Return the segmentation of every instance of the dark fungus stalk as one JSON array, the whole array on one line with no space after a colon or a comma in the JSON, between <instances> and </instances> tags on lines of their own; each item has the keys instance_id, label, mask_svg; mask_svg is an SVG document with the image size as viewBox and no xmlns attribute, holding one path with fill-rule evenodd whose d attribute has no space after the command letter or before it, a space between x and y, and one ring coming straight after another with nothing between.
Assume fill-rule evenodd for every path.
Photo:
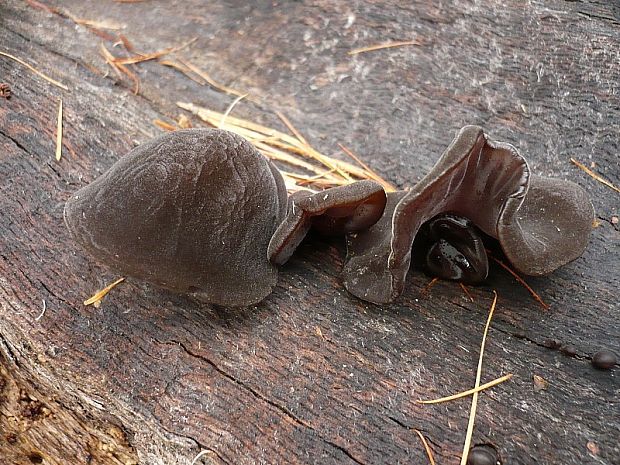
<instances>
[{"instance_id":1,"label":"dark fungus stalk","mask_svg":"<svg viewBox=\"0 0 620 465\"><path fill-rule=\"evenodd\" d=\"M498 240L514 267L527 274L546 274L581 254L586 244L594 211L584 191L572 183L532 176L525 161L512 146L490 142L479 127L465 126L431 172L412 190L386 194L378 183L366 180L318 192L301 191L288 196L280 172L242 137L219 129L190 129L163 135L143 144L119 160L105 174L73 195L65 205L65 221L74 239L99 260L125 274L136 277L175 291L192 293L202 301L229 306L251 305L267 297L277 282L277 267L287 261L311 227L324 234L347 235L348 255L344 270L345 286L353 294L367 301L382 303L394 300L402 291L411 260L411 246L422 225L421 252L429 272L448 279L477 283L487 276L488 262L479 230Z\"/></svg>"}]
</instances>

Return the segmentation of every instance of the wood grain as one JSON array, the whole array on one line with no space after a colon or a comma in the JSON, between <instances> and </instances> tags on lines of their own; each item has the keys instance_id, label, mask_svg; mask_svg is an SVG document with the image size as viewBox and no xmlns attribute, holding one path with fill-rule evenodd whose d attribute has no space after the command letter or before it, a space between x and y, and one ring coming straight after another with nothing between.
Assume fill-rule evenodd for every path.
<instances>
[{"instance_id":1,"label":"wood grain","mask_svg":"<svg viewBox=\"0 0 620 465\"><path fill-rule=\"evenodd\" d=\"M479 346L493 288L500 297L487 343L482 383L511 371L514 379L480 395L473 443L494 444L506 464L620 464L619 373L593 370L588 358L602 347L620 353L618 306L620 234L609 218L618 214L618 195L569 164L570 157L590 165L616 185L620 185L620 56L620 6L614 2L586 1L310 2L83 2L72 0L39 4L10 0L0 5L0 49L22 58L70 88L63 92L13 62L0 58L0 81L11 84L12 99L0 99L0 453L6 463L187 464L202 450L204 464L385 464L428 463L415 429L424 432L439 464L458 464L467 424L468 399L430 407L415 402L472 388ZM572 180L589 189L600 223L584 256L548 277L527 280L552 307L546 312L498 266L483 287L471 288L473 303L457 285L439 282L424 294L428 279L419 273L410 274L407 290L396 303L378 308L347 295L338 277L344 255L343 241L310 237L281 272L277 290L260 305L243 310L211 307L129 280L112 290L98 310L81 302L117 277L71 243L62 221L62 205L70 194L102 173L125 152L160 131L151 121L178 117L178 100L224 111L233 98L153 61L134 66L142 90L134 96L132 81L116 77L98 52L101 41L120 57L123 49L50 7L57 7L77 18L115 22L137 51L152 52L198 37L196 42L172 57L188 59L218 81L255 97L236 106L234 113L285 130L274 111L282 111L320 151L340 156L339 142L352 149L382 176L400 187L411 186L427 172L462 124L481 124L496 139L511 142L528 158L534 173ZM393 41L418 39L422 44L348 56L352 49ZM63 158L54 160L58 97L63 97ZM576 358L565 357L549 340L576 346ZM534 390L533 374L549 381L546 390Z\"/></svg>"}]
</instances>

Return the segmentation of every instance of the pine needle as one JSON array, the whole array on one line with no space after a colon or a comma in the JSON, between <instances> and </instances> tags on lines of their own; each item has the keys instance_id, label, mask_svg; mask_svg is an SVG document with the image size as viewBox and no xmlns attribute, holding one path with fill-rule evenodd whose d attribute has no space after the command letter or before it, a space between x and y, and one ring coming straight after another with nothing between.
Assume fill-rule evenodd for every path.
<instances>
[{"instance_id":1,"label":"pine needle","mask_svg":"<svg viewBox=\"0 0 620 465\"><path fill-rule=\"evenodd\" d=\"M56 150L55 155L56 161L60 162L62 155L62 138L63 126L62 122L63 118L63 104L62 99L59 99L59 103L57 123L56 142Z\"/></svg>"},{"instance_id":2,"label":"pine needle","mask_svg":"<svg viewBox=\"0 0 620 465\"><path fill-rule=\"evenodd\" d=\"M523 287L525 287L535 300L546 310L547 310L551 307L544 302L540 296L522 279L519 275L508 266L504 263L491 255L488 256L492 259L503 268L513 276Z\"/></svg>"},{"instance_id":3,"label":"pine needle","mask_svg":"<svg viewBox=\"0 0 620 465\"><path fill-rule=\"evenodd\" d=\"M298 140L301 144L308 146L310 145L307 141L284 114L278 111L275 111L276 115L280 118L285 125Z\"/></svg>"},{"instance_id":4,"label":"pine needle","mask_svg":"<svg viewBox=\"0 0 620 465\"><path fill-rule=\"evenodd\" d=\"M310 146L303 144L295 137L244 119L228 116L224 129L234 132L244 137L254 144L261 152L270 158L288 163L297 166L303 166L316 174L324 174L328 178L338 181L344 180L350 182L355 178L362 179L372 179L371 175L364 169L352 164L323 155ZM177 102L177 106L191 112L213 127L218 127L223 114L218 112L189 103ZM304 161L301 157L325 166L327 170L321 168ZM332 170L336 171L329 175L325 173Z\"/></svg>"},{"instance_id":5,"label":"pine needle","mask_svg":"<svg viewBox=\"0 0 620 465\"><path fill-rule=\"evenodd\" d=\"M460 287L470 300L472 302L474 302L474 299L472 295L469 291L467 287L463 283L459 283Z\"/></svg>"},{"instance_id":6,"label":"pine needle","mask_svg":"<svg viewBox=\"0 0 620 465\"><path fill-rule=\"evenodd\" d=\"M435 461L431 450L424 436L419 430L415 429L413 430L416 432L420 439L424 447L428 457L431 465L435 465Z\"/></svg>"},{"instance_id":7,"label":"pine needle","mask_svg":"<svg viewBox=\"0 0 620 465\"><path fill-rule=\"evenodd\" d=\"M466 465L471 443L478 400L478 390L472 393L472 400L469 419L461 461L459 465ZM483 358L488 331L493 315L497 301L497 292L493 290L494 297L485 327L482 340L474 389L478 389L480 386L480 381L482 369Z\"/></svg>"},{"instance_id":8,"label":"pine needle","mask_svg":"<svg viewBox=\"0 0 620 465\"><path fill-rule=\"evenodd\" d=\"M198 37L196 37L178 46L174 47L170 47L154 52L146 54L136 54L133 56L125 58L115 58L115 63L120 65L135 64L156 59L160 57L180 50L190 45L196 41Z\"/></svg>"},{"instance_id":9,"label":"pine needle","mask_svg":"<svg viewBox=\"0 0 620 465\"><path fill-rule=\"evenodd\" d=\"M178 128L173 125L158 119L155 120L153 120L153 124L154 124L160 128L167 131L174 131Z\"/></svg>"},{"instance_id":10,"label":"pine needle","mask_svg":"<svg viewBox=\"0 0 620 465\"><path fill-rule=\"evenodd\" d=\"M479 387L470 389L456 394L432 400L418 400L417 403L429 405L434 404L450 401L465 397L484 390L492 387L502 383L512 378L513 374L508 374L489 382L479 386Z\"/></svg>"},{"instance_id":11,"label":"pine needle","mask_svg":"<svg viewBox=\"0 0 620 465\"><path fill-rule=\"evenodd\" d=\"M70 89L63 84L57 81L46 75L29 64L23 60L15 56L5 52L0 51L0 55L4 56L13 60L21 64L48 82L64 90L68 91Z\"/></svg>"},{"instance_id":12,"label":"pine needle","mask_svg":"<svg viewBox=\"0 0 620 465\"><path fill-rule=\"evenodd\" d=\"M223 92L234 95L239 96L246 94L245 92L241 92L221 84L212 79L208 74L194 65L190 61L179 60L179 62L192 72L196 74L214 88Z\"/></svg>"},{"instance_id":13,"label":"pine needle","mask_svg":"<svg viewBox=\"0 0 620 465\"><path fill-rule=\"evenodd\" d=\"M222 128L224 124L226 119L236 105L244 98L249 94L245 94L236 98L229 106L223 115L218 125L218 128Z\"/></svg>"},{"instance_id":14,"label":"pine needle","mask_svg":"<svg viewBox=\"0 0 620 465\"><path fill-rule=\"evenodd\" d=\"M179 71L195 82L201 85L205 85L207 82L199 76L196 76L187 66L180 63L176 61L168 60L159 60L158 63L165 66L171 67Z\"/></svg>"},{"instance_id":15,"label":"pine needle","mask_svg":"<svg viewBox=\"0 0 620 465\"><path fill-rule=\"evenodd\" d=\"M98 303L116 286L126 279L123 277L118 279L109 285L102 289L98 291L91 297L82 303L86 306Z\"/></svg>"},{"instance_id":16,"label":"pine needle","mask_svg":"<svg viewBox=\"0 0 620 465\"><path fill-rule=\"evenodd\" d=\"M423 294L428 294L432 288L437 282L439 279L438 277L434 277L425 287L421 292Z\"/></svg>"},{"instance_id":17,"label":"pine needle","mask_svg":"<svg viewBox=\"0 0 620 465\"><path fill-rule=\"evenodd\" d=\"M371 46L359 48L349 51L347 55L354 55L362 53L384 49L404 46L413 45L422 45L422 43L416 40L407 40L409 41L404 41L390 42Z\"/></svg>"},{"instance_id":18,"label":"pine needle","mask_svg":"<svg viewBox=\"0 0 620 465\"><path fill-rule=\"evenodd\" d=\"M599 182L620 193L620 188L617 187L612 183L599 175L583 164L573 158L570 158L570 161L579 168L585 172L594 179Z\"/></svg>"},{"instance_id":19,"label":"pine needle","mask_svg":"<svg viewBox=\"0 0 620 465\"><path fill-rule=\"evenodd\" d=\"M380 183L386 192L394 192L397 190L393 185L382 178L373 170L356 155L349 149L342 144L338 143L342 151L354 160L363 168L368 172L372 179Z\"/></svg>"}]
</instances>

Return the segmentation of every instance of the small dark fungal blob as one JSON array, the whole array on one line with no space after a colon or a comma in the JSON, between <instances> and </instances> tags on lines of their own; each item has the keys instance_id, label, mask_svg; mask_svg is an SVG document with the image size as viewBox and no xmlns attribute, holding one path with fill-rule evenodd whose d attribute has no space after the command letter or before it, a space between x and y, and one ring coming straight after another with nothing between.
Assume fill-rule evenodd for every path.
<instances>
[{"instance_id":1,"label":"small dark fungal blob","mask_svg":"<svg viewBox=\"0 0 620 465\"><path fill-rule=\"evenodd\" d=\"M311 228L325 235L343 235L349 233L353 233L366 229L376 223L382 215L386 204L386 195L380 184L369 180L364 180L314 193L307 191L297 191L289 197L287 216L275 232L270 242L268 254L273 264L282 265L287 261Z\"/></svg>"},{"instance_id":2,"label":"small dark fungal blob","mask_svg":"<svg viewBox=\"0 0 620 465\"><path fill-rule=\"evenodd\" d=\"M478 126L465 126L459 133L428 175L409 191L390 194L382 218L367 230L348 235L347 261L343 271L345 286L355 296L378 304L391 302L402 293L412 258L420 253L412 250L415 237L426 222L447 213L465 218L484 234L498 241L514 269L524 274L537 276L547 274L580 256L587 243L594 214L593 208L585 191L575 184L567 181L543 178L532 174L525 160L511 145L490 140ZM457 246L438 237L431 261L431 268L453 279L472 265L472 260L482 260L482 254L467 255L460 239ZM465 243L476 244L477 240L473 232ZM479 271L471 274L477 279L482 275ZM457 228L454 222L449 228Z\"/></svg>"},{"instance_id":3,"label":"small dark fungal blob","mask_svg":"<svg viewBox=\"0 0 620 465\"><path fill-rule=\"evenodd\" d=\"M609 370L613 368L618 362L617 356L612 352L608 350L602 350L593 355L592 360L592 364L595 368L603 370Z\"/></svg>"},{"instance_id":4,"label":"small dark fungal blob","mask_svg":"<svg viewBox=\"0 0 620 465\"><path fill-rule=\"evenodd\" d=\"M467 465L497 465L499 461L497 453L493 447L486 445L475 445L470 451L467 460Z\"/></svg>"},{"instance_id":5,"label":"small dark fungal blob","mask_svg":"<svg viewBox=\"0 0 620 465\"><path fill-rule=\"evenodd\" d=\"M451 214L443 214L432 219L423 225L414 241L413 250L419 256L413 258L414 262L420 263L428 275L448 280L454 280L469 284L479 283L487 278L489 265L485 247L480 234L474 224L466 218Z\"/></svg>"},{"instance_id":6,"label":"small dark fungal blob","mask_svg":"<svg viewBox=\"0 0 620 465\"><path fill-rule=\"evenodd\" d=\"M565 345L567 346L562 346L560 350L563 354L569 357L575 357L577 354L577 350L575 346L571 345Z\"/></svg>"},{"instance_id":7,"label":"small dark fungal blob","mask_svg":"<svg viewBox=\"0 0 620 465\"><path fill-rule=\"evenodd\" d=\"M74 240L100 261L126 275L133 276L177 292L192 292L199 300L222 305L237 306L257 303L269 294L277 282L277 269L268 261L267 250L270 239L286 213L287 195L283 179L277 169L241 137L227 131L211 129L189 129L166 134L144 143L120 159L104 174L74 194L66 203L64 215L65 221Z\"/></svg>"}]
</instances>

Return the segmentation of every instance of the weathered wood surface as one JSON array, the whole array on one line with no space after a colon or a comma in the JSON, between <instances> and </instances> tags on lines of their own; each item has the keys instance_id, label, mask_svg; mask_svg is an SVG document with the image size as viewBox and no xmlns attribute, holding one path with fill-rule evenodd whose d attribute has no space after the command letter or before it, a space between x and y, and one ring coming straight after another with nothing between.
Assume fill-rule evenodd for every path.
<instances>
[{"instance_id":1,"label":"weathered wood surface","mask_svg":"<svg viewBox=\"0 0 620 465\"><path fill-rule=\"evenodd\" d=\"M428 463L414 428L425 432L439 464L458 464L466 428L470 400L425 407L414 402L471 388L482 331L493 289L501 296L488 344L482 381L513 372L511 381L481 395L473 442L495 444L505 464L620 464L620 373L593 370L588 358L602 346L620 352L618 317L619 231L609 220L618 213L618 195L570 165L570 156L589 163L618 186L620 182L620 6L615 1L437 2L231 2L50 2L78 18L114 21L139 50L153 51L197 37L197 42L179 53L229 85L252 93L261 103L241 103L234 112L279 126L272 110L281 110L324 152L337 153L337 141L352 148L385 177L400 186L412 185L429 169L461 125L482 124L494 138L514 143L528 158L535 173L574 180L589 190L601 221L584 256L549 277L528 280L552 307L546 313L503 271L494 268L487 284L473 290L472 304L455 284L437 283L427 295L420 292L429 280L415 273L404 295L394 304L378 308L355 299L344 291L338 277L344 254L343 242L310 238L281 273L279 287L263 304L247 309L212 308L132 280L120 285L97 310L80 302L117 276L72 245L62 222L62 205L71 193L100 174L136 144L159 132L151 120L178 116L177 99L224 110L233 99L152 61L135 67L143 83L139 95L132 95L130 81L119 81L102 60L98 48L102 38L67 18L15 0L0 3L0 50L22 57L70 87L64 92L1 56L0 81L11 83L13 97L0 103L0 464L64 464L99 463L188 464L199 451L208 450L201 463L380 464ZM349 56L351 48L414 37L424 44ZM59 96L65 106L63 160L54 162L54 133ZM550 338L576 347L575 359L545 346ZM533 374L549 381L547 390L534 391Z\"/></svg>"}]
</instances>

